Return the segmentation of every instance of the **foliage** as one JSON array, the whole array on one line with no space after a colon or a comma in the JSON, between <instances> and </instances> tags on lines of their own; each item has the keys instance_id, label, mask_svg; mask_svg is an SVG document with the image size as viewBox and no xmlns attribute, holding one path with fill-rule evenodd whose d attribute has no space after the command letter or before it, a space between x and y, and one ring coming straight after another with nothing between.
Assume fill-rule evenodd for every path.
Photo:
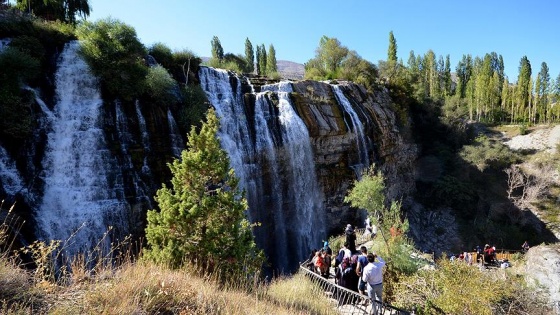
<instances>
[{"instance_id":1,"label":"foliage","mask_svg":"<svg viewBox=\"0 0 560 315\"><path fill-rule=\"evenodd\" d=\"M267 75L269 75L273 73L277 73L277 65L276 54L274 46L270 44L267 57L267 65L266 67L267 71Z\"/></svg>"},{"instance_id":2,"label":"foliage","mask_svg":"<svg viewBox=\"0 0 560 315\"><path fill-rule=\"evenodd\" d=\"M250 38L246 38L245 45L245 54L246 68L246 72L251 73L255 70L254 67L255 56L254 55L254 50L252 44L249 39Z\"/></svg>"},{"instance_id":3,"label":"foliage","mask_svg":"<svg viewBox=\"0 0 560 315\"><path fill-rule=\"evenodd\" d=\"M191 126L200 127L205 114L208 108L207 98L205 93L203 89L198 85L189 85L182 89L181 90L185 105L181 107L180 112L179 119L179 123L183 130L189 130Z\"/></svg>"},{"instance_id":4,"label":"foliage","mask_svg":"<svg viewBox=\"0 0 560 315\"><path fill-rule=\"evenodd\" d=\"M257 50L258 74L261 75L266 75L268 71L267 66L267 54L266 49L264 44L260 44L262 45L257 46Z\"/></svg>"},{"instance_id":5,"label":"foliage","mask_svg":"<svg viewBox=\"0 0 560 315\"><path fill-rule=\"evenodd\" d=\"M256 248L249 223L243 215L247 207L246 199L242 197L238 189L238 181L229 165L229 160L216 136L219 123L213 110L208 111L207 122L203 124L199 134L193 128L189 134L188 149L182 152L181 160L176 160L169 166L173 175L171 182L172 187L163 186L157 193L156 200L161 210L149 210L147 216L146 238L150 247L146 252L146 258L175 267L191 263L206 272L218 271L220 275L226 279L233 276L240 276L244 271L251 274L259 270L263 261L262 253Z\"/></svg>"},{"instance_id":6,"label":"foliage","mask_svg":"<svg viewBox=\"0 0 560 315\"><path fill-rule=\"evenodd\" d=\"M214 36L211 42L211 53L212 59L215 59L221 61L224 57L224 51L221 45L219 38L216 36Z\"/></svg>"},{"instance_id":7,"label":"foliage","mask_svg":"<svg viewBox=\"0 0 560 315\"><path fill-rule=\"evenodd\" d=\"M44 19L53 21L58 20L72 24L76 24L76 15L84 19L90 15L91 8L89 4L88 0L16 0L16 7L22 11L27 12L31 12L35 15L44 18Z\"/></svg>"},{"instance_id":8,"label":"foliage","mask_svg":"<svg viewBox=\"0 0 560 315\"><path fill-rule=\"evenodd\" d=\"M86 22L80 25L77 30L78 36L82 42L81 51L93 72L100 79L102 91L106 92L108 98L121 98L125 100L132 100L141 95L145 87L145 78L148 71L143 58L146 54L146 50L137 37L135 29L119 21L108 18L94 22Z\"/></svg>"},{"instance_id":9,"label":"foliage","mask_svg":"<svg viewBox=\"0 0 560 315\"><path fill-rule=\"evenodd\" d=\"M474 144L464 146L460 151L460 155L464 160L477 167L481 171L487 170L487 168L502 169L520 160L519 155L510 150L508 147L491 139L486 136L478 136L473 143Z\"/></svg>"},{"instance_id":10,"label":"foliage","mask_svg":"<svg viewBox=\"0 0 560 315\"><path fill-rule=\"evenodd\" d=\"M177 101L177 99L173 93L173 89L176 85L176 82L167 71L165 68L159 65L157 65L149 68L146 78L146 91L152 100L157 103L164 104L168 104L173 103Z\"/></svg>"},{"instance_id":11,"label":"foliage","mask_svg":"<svg viewBox=\"0 0 560 315\"><path fill-rule=\"evenodd\" d=\"M359 84L363 84L371 90L377 76L377 70L374 65L360 57L355 51L351 51L346 47L342 45L338 39L323 36L320 41L319 46L316 50L315 57L309 60L305 65L305 73L304 78L314 80L337 79L351 80Z\"/></svg>"},{"instance_id":12,"label":"foliage","mask_svg":"<svg viewBox=\"0 0 560 315\"><path fill-rule=\"evenodd\" d=\"M152 45L148 50L148 54L152 56L158 63L166 69L170 70L173 64L173 51L163 43L159 42Z\"/></svg>"},{"instance_id":13,"label":"foliage","mask_svg":"<svg viewBox=\"0 0 560 315\"><path fill-rule=\"evenodd\" d=\"M176 81L186 83L190 82L195 76L198 68L201 62L202 62L200 58L196 56L193 52L185 48L184 50L173 52L172 58L173 62L169 70L173 77Z\"/></svg>"},{"instance_id":14,"label":"foliage","mask_svg":"<svg viewBox=\"0 0 560 315\"><path fill-rule=\"evenodd\" d=\"M535 303L536 301L523 301L520 297L529 295L522 292L527 289L522 279L505 273L482 272L477 268L461 262L452 262L444 259L437 262L439 267L435 270L423 270L418 273L404 279L398 286L395 304L408 309L415 309L417 314L492 314L501 313L505 310L509 310L508 314L537 314L545 310L542 303Z\"/></svg>"},{"instance_id":15,"label":"foliage","mask_svg":"<svg viewBox=\"0 0 560 315\"><path fill-rule=\"evenodd\" d=\"M268 288L267 294L273 301L282 305L290 305L296 310L300 310L306 313L321 314L337 314L336 308L333 309L331 305L325 302L321 295L323 292L320 287L314 284L305 274L300 272L291 277L282 278L278 278L273 281Z\"/></svg>"},{"instance_id":16,"label":"foliage","mask_svg":"<svg viewBox=\"0 0 560 315\"><path fill-rule=\"evenodd\" d=\"M0 98L2 101L0 104L0 124L2 127L0 134L10 139L19 140L25 139L32 134L33 126L33 119L31 107L33 103L33 99L29 91L25 91L20 89L22 85L26 84L38 75L39 71L39 61L29 55L14 48L8 47L0 53L0 80Z\"/></svg>"}]
</instances>

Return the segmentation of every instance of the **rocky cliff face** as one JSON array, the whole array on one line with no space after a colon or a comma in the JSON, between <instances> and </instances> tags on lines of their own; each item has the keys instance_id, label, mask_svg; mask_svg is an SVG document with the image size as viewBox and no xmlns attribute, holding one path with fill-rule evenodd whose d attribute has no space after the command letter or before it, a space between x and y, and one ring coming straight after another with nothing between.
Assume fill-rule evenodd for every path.
<instances>
[{"instance_id":1,"label":"rocky cliff face","mask_svg":"<svg viewBox=\"0 0 560 315\"><path fill-rule=\"evenodd\" d=\"M541 245L536 247L530 248L526 255L525 276L527 283L538 288L548 296L550 305L552 306L556 314L560 314L560 245Z\"/></svg>"},{"instance_id":2,"label":"rocky cliff face","mask_svg":"<svg viewBox=\"0 0 560 315\"><path fill-rule=\"evenodd\" d=\"M356 139L357 135L353 131L352 121L335 96L331 84L313 81L299 81L293 83L294 92L292 98L297 111L308 127L314 150L318 178L324 191L328 230L332 233L340 233L341 229L348 223L362 227L365 214L357 212L342 201L358 176L360 158ZM363 87L349 82L337 82L358 115L369 143L368 160L381 170L387 179L387 200L400 199L411 194L414 189L413 164L416 157L416 145L404 141L397 127L395 113L390 109L391 101L387 90L381 90L374 94L367 93Z\"/></svg>"},{"instance_id":3,"label":"rocky cliff face","mask_svg":"<svg viewBox=\"0 0 560 315\"><path fill-rule=\"evenodd\" d=\"M414 191L413 162L416 158L416 147L404 141L396 125L395 115L391 109L391 100L386 90L381 90L372 95L360 86L347 82L331 82L298 81L291 83L291 93L267 92L259 97L246 78L239 78L230 73L230 83L233 91L238 81L242 82L240 90L232 93L241 95L248 121L255 121L255 102L268 102L272 111L279 112L280 103L288 101L305 125L311 145L312 164L303 166L315 170L322 200L313 200L324 213L316 214L322 217L324 236L338 234L347 223L362 227L365 213L351 209L343 200L353 182L367 166L374 163L387 177L388 199L402 199ZM107 181L112 190L111 197L125 204L128 212L124 219L127 223L115 227L117 235L143 236L146 210L156 207L153 198L161 183L169 180L170 174L166 164L176 156L176 143L186 133L173 127L173 117L180 109L151 104L145 101L127 102L104 100L97 117L92 115L95 127L103 131L98 135L106 147L71 153L80 156L94 156L103 153L115 168L107 175ZM37 106L36 119L47 123L37 125L36 136L24 145L12 145L0 142L8 150L3 150L0 160L8 169L0 173L2 195L9 195L8 185L26 187L12 194L18 200L20 215L31 223L37 213L45 210L40 208L47 179L37 175L45 173L45 158L50 134L58 120L50 118L56 115L56 99L41 100L37 97L38 101L50 106ZM282 147L288 140L284 139L274 144L280 160L286 149ZM275 192L273 188L268 188L258 198L273 200ZM108 211L97 225L110 226L112 214ZM33 227L26 231L28 241L34 238ZM264 228L257 235L264 239L269 238ZM280 171L288 171L295 166L285 164ZM293 210L285 212L285 216L299 216ZM13 185L7 181L17 177L19 182ZM270 170L264 170L262 178L269 177ZM253 140L257 139L257 131L253 131L251 136ZM271 218L276 214L265 214L262 218ZM73 97L79 107L79 94ZM255 155L256 163L265 159ZM289 241L297 244L299 238L295 237ZM60 193L59 200L64 201L65 195ZM260 212L273 211L264 207ZM283 203L295 202L284 198ZM273 248L269 241L261 241ZM80 213L89 211L81 208ZM282 137L277 133L276 140Z\"/></svg>"}]
</instances>

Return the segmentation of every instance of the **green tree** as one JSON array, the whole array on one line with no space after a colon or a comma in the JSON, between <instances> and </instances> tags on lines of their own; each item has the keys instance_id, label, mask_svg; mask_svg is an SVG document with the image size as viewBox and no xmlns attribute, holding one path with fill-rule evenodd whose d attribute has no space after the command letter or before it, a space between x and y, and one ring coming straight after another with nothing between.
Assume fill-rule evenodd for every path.
<instances>
[{"instance_id":1,"label":"green tree","mask_svg":"<svg viewBox=\"0 0 560 315\"><path fill-rule=\"evenodd\" d=\"M393 31L390 31L389 35L389 39L388 56L387 61L391 63L391 62L396 63L397 61L397 45L396 40L394 36Z\"/></svg>"},{"instance_id":2,"label":"green tree","mask_svg":"<svg viewBox=\"0 0 560 315\"><path fill-rule=\"evenodd\" d=\"M256 61L255 65L256 67L256 74L258 75L262 75L261 64L261 49L260 45L257 45L256 50Z\"/></svg>"},{"instance_id":3,"label":"green tree","mask_svg":"<svg viewBox=\"0 0 560 315\"><path fill-rule=\"evenodd\" d=\"M461 61L457 64L456 70L458 81L456 90L461 98L465 98L466 96L467 85L470 80L472 75L472 71L473 63L471 55L463 55Z\"/></svg>"},{"instance_id":4,"label":"green tree","mask_svg":"<svg viewBox=\"0 0 560 315\"><path fill-rule=\"evenodd\" d=\"M251 73L255 70L254 67L254 52L252 44L249 39L250 38L246 38L245 45L245 57L247 66L246 71L246 72Z\"/></svg>"},{"instance_id":5,"label":"green tree","mask_svg":"<svg viewBox=\"0 0 560 315\"><path fill-rule=\"evenodd\" d=\"M372 218L372 223L379 227L383 238L387 241L386 235L392 227L393 228L403 233L408 232L408 220L401 220L400 203L393 201L388 209L386 206L386 202L384 193L385 189L385 179L381 173L375 170L375 165L372 165L363 175L360 180L354 182L354 186L349 192L344 201L350 203L352 207L359 208L367 210L370 218Z\"/></svg>"},{"instance_id":6,"label":"green tree","mask_svg":"<svg viewBox=\"0 0 560 315\"><path fill-rule=\"evenodd\" d=\"M78 38L82 41L81 51L93 72L100 80L102 90L109 97L121 98L125 100L132 100L143 93L145 86L145 78L148 71L144 61L146 49L138 39L134 28L114 19L109 18L93 22L86 22L80 25L77 29Z\"/></svg>"},{"instance_id":7,"label":"green tree","mask_svg":"<svg viewBox=\"0 0 560 315\"><path fill-rule=\"evenodd\" d=\"M549 121L550 118L548 113L549 99L550 79L549 70L546 62L542 62L540 71L537 76L535 84L536 100L537 112L540 122Z\"/></svg>"},{"instance_id":8,"label":"green tree","mask_svg":"<svg viewBox=\"0 0 560 315\"><path fill-rule=\"evenodd\" d=\"M216 36L214 36L211 42L211 52L212 58L221 62L224 57L224 51L221 45L219 38Z\"/></svg>"},{"instance_id":9,"label":"green tree","mask_svg":"<svg viewBox=\"0 0 560 315\"><path fill-rule=\"evenodd\" d=\"M177 98L175 96L173 92L173 87L176 86L176 82L171 76L167 70L163 66L157 65L149 68L146 78L146 91L152 100L152 101L163 105L177 102Z\"/></svg>"},{"instance_id":10,"label":"green tree","mask_svg":"<svg viewBox=\"0 0 560 315\"><path fill-rule=\"evenodd\" d=\"M444 94L445 96L449 96L453 95L452 84L451 73L450 56L449 53L446 57L443 72L443 82Z\"/></svg>"},{"instance_id":11,"label":"green tree","mask_svg":"<svg viewBox=\"0 0 560 315\"><path fill-rule=\"evenodd\" d=\"M274 46L270 43L267 58L267 74L270 75L277 73L277 65L276 54Z\"/></svg>"},{"instance_id":12,"label":"green tree","mask_svg":"<svg viewBox=\"0 0 560 315\"><path fill-rule=\"evenodd\" d=\"M523 56L520 61L518 78L516 92L516 99L517 107L515 112L512 118L515 119L526 120L528 117L524 114L529 105L529 99L531 95L530 84L532 71L531 69L531 65L527 57L528 56Z\"/></svg>"},{"instance_id":13,"label":"green tree","mask_svg":"<svg viewBox=\"0 0 560 315\"><path fill-rule=\"evenodd\" d=\"M150 210L147 214L146 236L149 247L146 251L146 257L160 263L168 264L173 267L179 267L185 264L196 266L206 272L215 272L224 277L238 276L243 272L253 273L259 270L263 261L263 254L256 247L249 223L244 214L247 209L247 202L238 187L238 181L230 165L228 155L221 147L217 134L220 122L211 108L207 115L207 122L202 125L198 134L193 126L189 135L188 150L183 151L180 160L175 160L168 165L172 173L171 188L164 185L157 193L155 199L161 210Z\"/></svg>"},{"instance_id":14,"label":"green tree","mask_svg":"<svg viewBox=\"0 0 560 315\"><path fill-rule=\"evenodd\" d=\"M260 74L262 75L266 75L268 73L267 64L267 56L266 49L264 44L262 44L259 46L260 52L260 57L258 60L260 70Z\"/></svg>"},{"instance_id":15,"label":"green tree","mask_svg":"<svg viewBox=\"0 0 560 315\"><path fill-rule=\"evenodd\" d=\"M316 50L314 58L308 61L305 65L305 78L314 79L328 79L339 78L338 73L341 69L343 62L348 56L349 51L347 47L341 45L340 41L335 38L331 38L324 36L320 39L319 46Z\"/></svg>"},{"instance_id":16,"label":"green tree","mask_svg":"<svg viewBox=\"0 0 560 315\"><path fill-rule=\"evenodd\" d=\"M58 20L76 25L76 16L83 18L89 17L91 10L88 0L17 0L16 3L17 8L22 11L32 13L45 19L53 21Z\"/></svg>"}]
</instances>

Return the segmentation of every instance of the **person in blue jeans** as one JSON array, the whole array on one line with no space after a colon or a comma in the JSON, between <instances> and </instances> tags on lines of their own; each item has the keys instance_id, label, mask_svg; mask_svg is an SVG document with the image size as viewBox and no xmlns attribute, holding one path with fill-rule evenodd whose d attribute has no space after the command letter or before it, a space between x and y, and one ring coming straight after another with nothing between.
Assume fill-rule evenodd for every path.
<instances>
[{"instance_id":1,"label":"person in blue jeans","mask_svg":"<svg viewBox=\"0 0 560 315\"><path fill-rule=\"evenodd\" d=\"M367 283L362 279L362 276L364 268L368 265L367 254L367 249L365 246L361 246L360 249L361 253L358 257L358 262L356 270L357 275L360 277L358 286L358 290L360 293L365 295Z\"/></svg>"},{"instance_id":2,"label":"person in blue jeans","mask_svg":"<svg viewBox=\"0 0 560 315\"><path fill-rule=\"evenodd\" d=\"M368 264L364 268L361 279L367 283L368 295L372 303L374 314L378 314L381 312L382 302L383 280L383 268L385 265L385 261L374 253L369 253L367 256Z\"/></svg>"}]
</instances>

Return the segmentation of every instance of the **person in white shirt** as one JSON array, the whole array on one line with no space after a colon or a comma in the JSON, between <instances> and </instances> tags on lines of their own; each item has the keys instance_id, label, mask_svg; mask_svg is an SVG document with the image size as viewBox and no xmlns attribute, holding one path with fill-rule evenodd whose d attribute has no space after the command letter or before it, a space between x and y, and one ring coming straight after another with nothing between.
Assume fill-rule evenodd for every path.
<instances>
[{"instance_id":1,"label":"person in white shirt","mask_svg":"<svg viewBox=\"0 0 560 315\"><path fill-rule=\"evenodd\" d=\"M367 283L368 295L372 303L374 314L378 314L381 310L382 302L383 280L383 268L385 265L385 261L374 253L369 253L367 256L368 264L364 268L362 275L362 280ZM380 302L376 304L376 300ZM375 261L376 257L378 261Z\"/></svg>"}]
</instances>

